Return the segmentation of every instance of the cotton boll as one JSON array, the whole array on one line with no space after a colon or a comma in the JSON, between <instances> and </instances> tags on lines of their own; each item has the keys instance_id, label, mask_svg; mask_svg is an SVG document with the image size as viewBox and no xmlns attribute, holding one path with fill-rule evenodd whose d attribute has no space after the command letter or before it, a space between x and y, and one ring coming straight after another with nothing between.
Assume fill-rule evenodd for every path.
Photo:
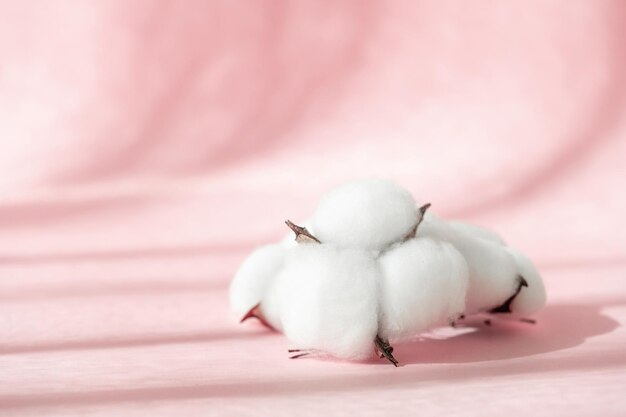
<instances>
[{"instance_id":1,"label":"cotton boll","mask_svg":"<svg viewBox=\"0 0 626 417\"><path fill-rule=\"evenodd\" d=\"M427 213L424 220L418 229L417 235L428 237L451 243L463 256L467 263L469 271L469 286L466 301L466 307L469 314L481 311L487 311L503 304L508 298L514 294L519 285L519 278L516 264L512 256L501 244L468 235L452 228L445 222L431 213Z\"/></svg>"},{"instance_id":2,"label":"cotton boll","mask_svg":"<svg viewBox=\"0 0 626 417\"><path fill-rule=\"evenodd\" d=\"M506 245L505 241L495 232L486 228L468 223L460 221L448 221L447 223L452 229L461 234L474 237L479 238L493 242L498 244L504 246Z\"/></svg>"},{"instance_id":3,"label":"cotton boll","mask_svg":"<svg viewBox=\"0 0 626 417\"><path fill-rule=\"evenodd\" d=\"M514 258L517 268L518 273L525 279L528 285L522 289L522 290L512 303L511 308L513 314L517 316L524 316L532 314L538 311L545 305L546 299L546 294L544 285L540 275L530 259L517 250L508 247L507 250Z\"/></svg>"},{"instance_id":4,"label":"cotton boll","mask_svg":"<svg viewBox=\"0 0 626 417\"><path fill-rule=\"evenodd\" d=\"M456 319L465 311L465 299L468 282L468 269L465 259L452 245L446 242L439 242L429 238L416 238L393 247L381 255L379 262L382 274L380 302L381 313L379 334L385 339L394 340L411 338L436 325L443 324Z\"/></svg>"},{"instance_id":5,"label":"cotton boll","mask_svg":"<svg viewBox=\"0 0 626 417\"><path fill-rule=\"evenodd\" d=\"M377 291L380 274L377 263L369 253L361 250L342 248L332 245L305 244L290 249L284 267L277 280L280 291L281 306L280 313L285 335L296 348L325 352L338 358L353 359L361 359L371 356L378 326L378 306Z\"/></svg>"},{"instance_id":6,"label":"cotton boll","mask_svg":"<svg viewBox=\"0 0 626 417\"><path fill-rule=\"evenodd\" d=\"M376 179L351 182L334 189L323 198L318 207L313 218L313 225L316 237L324 243L332 243L340 246L376 250L381 250L392 243L400 240L410 233L417 223L418 219L418 209L414 200L409 192L395 184L388 181Z\"/></svg>"},{"instance_id":7,"label":"cotton boll","mask_svg":"<svg viewBox=\"0 0 626 417\"><path fill-rule=\"evenodd\" d=\"M278 328L278 311L272 304L265 301L275 278L278 274L283 264L287 250L279 244L273 244L260 247L251 253L244 261L232 280L229 291L231 309L241 318L257 304L261 301L261 311L264 317L272 327Z\"/></svg>"}]
</instances>

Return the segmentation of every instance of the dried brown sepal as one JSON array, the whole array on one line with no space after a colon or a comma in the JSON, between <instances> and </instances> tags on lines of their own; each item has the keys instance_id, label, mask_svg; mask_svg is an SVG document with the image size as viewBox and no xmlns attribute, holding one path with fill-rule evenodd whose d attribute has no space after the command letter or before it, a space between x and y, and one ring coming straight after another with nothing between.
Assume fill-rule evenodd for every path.
<instances>
[{"instance_id":1,"label":"dried brown sepal","mask_svg":"<svg viewBox=\"0 0 626 417\"><path fill-rule=\"evenodd\" d=\"M288 219L285 223L295 234L295 238L296 242L301 243L314 243L319 244L322 242L311 234L305 227L299 226L295 224Z\"/></svg>"},{"instance_id":2,"label":"dried brown sepal","mask_svg":"<svg viewBox=\"0 0 626 417\"><path fill-rule=\"evenodd\" d=\"M524 277L518 274L518 286L513 295L512 295L501 305L492 309L488 311L493 314L508 313L512 312L511 308L511 304L521 291L523 287L528 287L528 284Z\"/></svg>"},{"instance_id":3,"label":"dried brown sepal","mask_svg":"<svg viewBox=\"0 0 626 417\"><path fill-rule=\"evenodd\" d=\"M398 362L393 355L393 348L388 341L383 340L380 336L377 335L374 341L375 349L376 353L381 358L386 358L390 362L396 367L398 367Z\"/></svg>"},{"instance_id":4,"label":"dried brown sepal","mask_svg":"<svg viewBox=\"0 0 626 417\"><path fill-rule=\"evenodd\" d=\"M240 323L242 323L250 318L255 318L261 322L262 324L270 329L275 330L267 321L264 317L261 311L260 304L261 303L258 303L253 307L244 315L240 321Z\"/></svg>"},{"instance_id":5,"label":"dried brown sepal","mask_svg":"<svg viewBox=\"0 0 626 417\"><path fill-rule=\"evenodd\" d=\"M408 233L407 233L403 239L403 242L405 242L411 239L415 238L417 230L417 225L413 227L413 229Z\"/></svg>"},{"instance_id":6,"label":"dried brown sepal","mask_svg":"<svg viewBox=\"0 0 626 417\"><path fill-rule=\"evenodd\" d=\"M407 241L415 237L419 226L423 220L426 212L431 205L431 203L426 203L418 209L419 213L419 216L418 220L416 224L411 230L404 238L403 241Z\"/></svg>"},{"instance_id":7,"label":"dried brown sepal","mask_svg":"<svg viewBox=\"0 0 626 417\"><path fill-rule=\"evenodd\" d=\"M426 203L418 209L419 213L420 213L420 217L416 226L416 231L417 229L417 227L420 225L424 218L426 211L431 207L431 203Z\"/></svg>"}]
</instances>

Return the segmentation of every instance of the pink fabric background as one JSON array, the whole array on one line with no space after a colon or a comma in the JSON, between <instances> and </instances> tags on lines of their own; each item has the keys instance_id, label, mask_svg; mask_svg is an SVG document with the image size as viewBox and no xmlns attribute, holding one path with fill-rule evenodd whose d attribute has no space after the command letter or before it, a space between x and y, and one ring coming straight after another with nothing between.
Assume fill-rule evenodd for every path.
<instances>
[{"instance_id":1,"label":"pink fabric background","mask_svg":"<svg viewBox=\"0 0 626 417\"><path fill-rule=\"evenodd\" d=\"M0 414L9 416L138 415L309 415L614 416L626 414L626 196L626 1L410 1L387 2L65 1L0 1ZM380 362L359 364L287 359L285 339L250 323L239 326L227 310L226 289L235 268L253 246L284 235L283 219L306 219L324 190L344 180L375 175L395 179L441 214L470 220L496 229L535 259L545 277L550 299L536 326L499 323L432 335L421 343L398 347L399 370Z\"/></svg>"}]
</instances>

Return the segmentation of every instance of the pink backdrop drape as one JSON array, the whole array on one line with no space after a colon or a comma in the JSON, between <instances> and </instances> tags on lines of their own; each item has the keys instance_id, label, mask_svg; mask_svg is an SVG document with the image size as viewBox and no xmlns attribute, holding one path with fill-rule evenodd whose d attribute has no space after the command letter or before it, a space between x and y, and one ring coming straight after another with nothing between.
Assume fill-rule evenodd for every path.
<instances>
[{"instance_id":1,"label":"pink backdrop drape","mask_svg":"<svg viewBox=\"0 0 626 417\"><path fill-rule=\"evenodd\" d=\"M625 342L626 298L626 3L621 1L397 1L270 2L190 1L0 1L0 415L347 415L522 415L623 415L626 410ZM306 219L322 193L340 181L378 175L401 183L443 215L463 218L494 228L535 259L546 280L550 301L536 326L496 323L492 327L460 330L450 338L438 332L421 343L397 348L402 367L286 359L287 341L251 324L238 326L227 310L226 287L237 265L252 247L284 235L283 219Z\"/></svg>"}]
</instances>

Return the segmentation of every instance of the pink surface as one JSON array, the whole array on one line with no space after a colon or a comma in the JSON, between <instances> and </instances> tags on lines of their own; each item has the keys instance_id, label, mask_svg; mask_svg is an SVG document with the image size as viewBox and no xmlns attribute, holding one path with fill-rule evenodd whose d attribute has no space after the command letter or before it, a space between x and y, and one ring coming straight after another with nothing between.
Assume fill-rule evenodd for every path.
<instances>
[{"instance_id":1,"label":"pink surface","mask_svg":"<svg viewBox=\"0 0 626 417\"><path fill-rule=\"evenodd\" d=\"M626 199L624 195L626 155L626 3L620 1L504 2L306 2L0 1L0 414L10 416L131 415L476 415L487 416L626 415ZM235 268L253 246L284 235L284 219L306 219L323 192L340 181L373 175L395 179L443 215L464 218L494 228L537 261L546 281L550 301L536 326L498 322L487 328L477 321L459 331L436 332L420 343L397 347L398 370L379 361L358 364L287 358L287 340L253 324L238 325L227 309L226 288Z\"/></svg>"}]
</instances>

